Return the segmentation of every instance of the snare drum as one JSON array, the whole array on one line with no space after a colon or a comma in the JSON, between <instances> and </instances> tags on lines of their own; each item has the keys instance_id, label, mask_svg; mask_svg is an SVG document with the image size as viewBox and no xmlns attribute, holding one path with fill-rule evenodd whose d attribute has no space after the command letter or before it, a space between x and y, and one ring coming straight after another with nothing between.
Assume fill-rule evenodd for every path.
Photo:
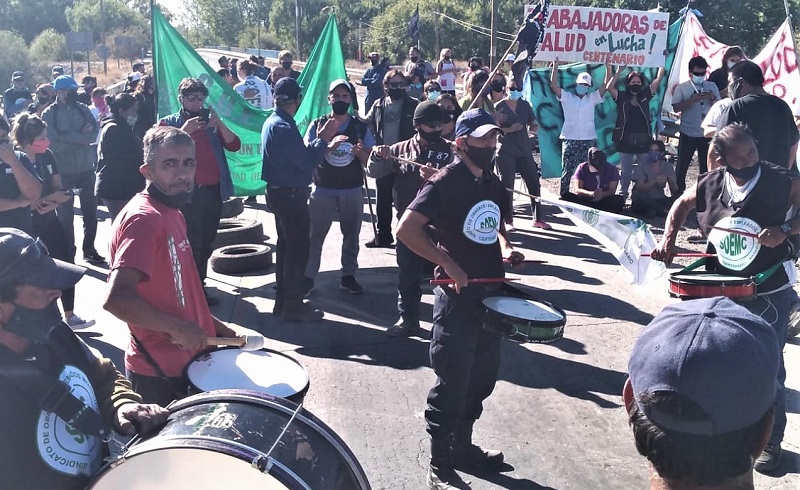
<instances>
[{"instance_id":1,"label":"snare drum","mask_svg":"<svg viewBox=\"0 0 800 490\"><path fill-rule=\"evenodd\" d=\"M225 389L238 389L255 391L291 400L296 403L302 403L309 386L308 372L296 361L290 357L281 353L266 349L255 351L244 351L235 347L226 347L198 354L192 360L185 369L185 376L189 383L189 389L192 394Z\"/></svg>"},{"instance_id":2,"label":"snare drum","mask_svg":"<svg viewBox=\"0 0 800 490\"><path fill-rule=\"evenodd\" d=\"M225 489L248 490L300 489L323 490L370 490L367 477L355 457L343 441L327 426L309 412L289 401L266 394L241 390L224 390L191 396L173 404L167 423L158 433L145 439L134 438L120 457L106 465L86 488L94 490L145 490L160 489L183 490L214 490Z\"/></svg>"},{"instance_id":3,"label":"snare drum","mask_svg":"<svg viewBox=\"0 0 800 490\"><path fill-rule=\"evenodd\" d=\"M486 308L486 313L484 321L484 329L497 333L517 342L525 342L546 343L555 341L562 338L566 321L566 313L559 308L547 302L537 301L529 298L502 296L494 296L483 299L483 304Z\"/></svg>"},{"instance_id":4,"label":"snare drum","mask_svg":"<svg viewBox=\"0 0 800 490\"><path fill-rule=\"evenodd\" d=\"M700 271L680 271L669 276L669 292L670 296L688 300L688 299L705 298L721 296L739 300L749 300L755 298L757 290L757 284L750 278L722 275Z\"/></svg>"}]
</instances>

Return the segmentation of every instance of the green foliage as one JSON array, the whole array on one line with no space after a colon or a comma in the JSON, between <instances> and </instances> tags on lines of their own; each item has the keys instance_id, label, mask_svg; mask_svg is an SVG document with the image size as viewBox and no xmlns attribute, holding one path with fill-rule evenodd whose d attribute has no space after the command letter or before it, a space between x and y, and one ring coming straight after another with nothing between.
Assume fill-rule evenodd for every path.
<instances>
[{"instance_id":1,"label":"green foliage","mask_svg":"<svg viewBox=\"0 0 800 490\"><path fill-rule=\"evenodd\" d=\"M6 86L10 85L11 77L14 71L21 70L27 73L30 68L30 60L27 46L23 37L17 33L5 30L0 30L0 44L3 48L0 51L0 87ZM29 88L31 82L29 81Z\"/></svg>"},{"instance_id":2,"label":"green foliage","mask_svg":"<svg viewBox=\"0 0 800 490\"><path fill-rule=\"evenodd\" d=\"M66 8L73 5L74 0L1 0L0 5L0 30L8 30L17 32L22 35L26 42L31 42L39 33L48 28L52 28L59 32L65 32L69 29L65 15Z\"/></svg>"},{"instance_id":3,"label":"green foliage","mask_svg":"<svg viewBox=\"0 0 800 490\"><path fill-rule=\"evenodd\" d=\"M104 27L101 18L100 0L77 0L72 7L66 9L66 16L70 29L77 32L88 31L94 32L95 39L100 39L100 34L103 28L108 32L118 29L126 29L138 27L143 30L147 27L148 20L141 13L133 9L122 0L103 0L104 20Z\"/></svg>"},{"instance_id":4,"label":"green foliage","mask_svg":"<svg viewBox=\"0 0 800 490\"><path fill-rule=\"evenodd\" d=\"M262 26L260 36L255 26L247 26L241 30L237 42L237 46L254 47L252 48L259 47L259 37L260 39L260 48L263 49L281 50L281 46L273 34L268 33Z\"/></svg>"},{"instance_id":5,"label":"green foliage","mask_svg":"<svg viewBox=\"0 0 800 490\"><path fill-rule=\"evenodd\" d=\"M61 60L66 58L65 40L65 36L54 29L50 28L43 31L33 39L30 45L29 52L30 58L35 62L45 62L55 60Z\"/></svg>"}]
</instances>

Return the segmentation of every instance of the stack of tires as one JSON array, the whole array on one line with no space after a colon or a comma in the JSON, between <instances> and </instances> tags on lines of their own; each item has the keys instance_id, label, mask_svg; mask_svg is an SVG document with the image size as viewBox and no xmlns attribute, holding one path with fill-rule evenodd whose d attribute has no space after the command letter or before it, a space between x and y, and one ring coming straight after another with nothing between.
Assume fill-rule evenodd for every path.
<instances>
[{"instance_id":1,"label":"stack of tires","mask_svg":"<svg viewBox=\"0 0 800 490\"><path fill-rule=\"evenodd\" d=\"M213 243L214 251L210 259L210 266L214 272L227 275L238 275L266 270L273 264L273 255L274 249L271 245L264 243L268 238L264 237L262 224L254 220L238 218L244 208L242 200L238 198L233 198L223 203L223 210L215 241Z\"/></svg>"}]
</instances>

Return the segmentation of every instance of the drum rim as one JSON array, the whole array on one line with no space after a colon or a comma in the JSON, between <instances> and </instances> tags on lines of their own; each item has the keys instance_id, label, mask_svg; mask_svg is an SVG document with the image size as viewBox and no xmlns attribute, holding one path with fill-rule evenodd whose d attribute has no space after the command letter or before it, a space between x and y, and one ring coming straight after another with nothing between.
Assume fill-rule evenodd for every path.
<instances>
[{"instance_id":1,"label":"drum rim","mask_svg":"<svg viewBox=\"0 0 800 490\"><path fill-rule=\"evenodd\" d=\"M183 372L183 376L189 385L190 389L194 389L202 393L207 393L208 391L204 390L197 386L189 376L189 369L191 365L201 357L205 355L220 351L229 350L241 350L241 347L231 346L224 346L219 348L207 349L202 351L193 356L190 360L184 367ZM258 351L268 352L271 354L278 355L291 361L299 367L306 374L306 381L304 387L293 394L285 398L299 398L302 400L307 393L310 387L310 376L306 368L298 361L292 357L281 352L266 348L258 349ZM241 390L244 391L253 391L251 390ZM219 390L211 390L214 391L221 391Z\"/></svg>"},{"instance_id":2,"label":"drum rim","mask_svg":"<svg viewBox=\"0 0 800 490\"><path fill-rule=\"evenodd\" d=\"M680 271L669 274L669 279L670 283L681 284L699 285L710 286L721 285L721 282L713 282L694 280L690 277L677 277L680 276L694 276L714 274L706 271ZM745 277L722 275L718 275L721 277L725 277L728 285L740 287L743 286L756 286L756 285L752 277Z\"/></svg>"},{"instance_id":3,"label":"drum rim","mask_svg":"<svg viewBox=\"0 0 800 490\"><path fill-rule=\"evenodd\" d=\"M532 343L545 344L554 342L562 339L564 335L565 326L561 326L545 327L550 328L554 331L554 335L550 337L542 339L542 338L533 339L529 337L524 340L519 340L515 337L519 335L524 335L519 332L515 333L516 334L505 336L510 340L517 343Z\"/></svg>"},{"instance_id":4,"label":"drum rim","mask_svg":"<svg viewBox=\"0 0 800 490\"><path fill-rule=\"evenodd\" d=\"M169 408L171 412L209 401L226 402L236 401L264 406L271 403L277 405L282 410L291 415L299 405L300 409L295 419L304 423L316 431L342 454L360 485L362 490L367 490L371 489L366 473L352 451L338 434L326 424L302 406L290 400L265 393L250 390L230 389L198 393L174 402Z\"/></svg>"},{"instance_id":5,"label":"drum rim","mask_svg":"<svg viewBox=\"0 0 800 490\"><path fill-rule=\"evenodd\" d=\"M504 321L510 321L521 322L535 325L533 326L552 327L566 326L567 321L567 316L565 311L559 307L549 302L531 298L525 298L514 296L505 296L498 295L485 298L481 301L486 310L487 314L497 315ZM484 302L486 300L494 297L501 297L514 298L533 301L544 304L553 309L563 316L561 320L531 320L518 318L505 313L500 312L487 306Z\"/></svg>"}]
</instances>

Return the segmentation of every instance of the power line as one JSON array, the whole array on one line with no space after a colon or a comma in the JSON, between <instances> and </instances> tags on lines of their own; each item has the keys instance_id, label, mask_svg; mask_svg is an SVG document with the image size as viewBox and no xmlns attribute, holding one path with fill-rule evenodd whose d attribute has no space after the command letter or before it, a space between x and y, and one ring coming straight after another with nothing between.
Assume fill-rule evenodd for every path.
<instances>
[{"instance_id":1,"label":"power line","mask_svg":"<svg viewBox=\"0 0 800 490\"><path fill-rule=\"evenodd\" d=\"M462 27L486 36L490 36L490 29L479 25L469 23L449 16L443 13L435 11L434 14L438 15L443 18L447 19L456 24ZM513 42L515 38L514 34L498 31L498 38L509 42Z\"/></svg>"}]
</instances>

